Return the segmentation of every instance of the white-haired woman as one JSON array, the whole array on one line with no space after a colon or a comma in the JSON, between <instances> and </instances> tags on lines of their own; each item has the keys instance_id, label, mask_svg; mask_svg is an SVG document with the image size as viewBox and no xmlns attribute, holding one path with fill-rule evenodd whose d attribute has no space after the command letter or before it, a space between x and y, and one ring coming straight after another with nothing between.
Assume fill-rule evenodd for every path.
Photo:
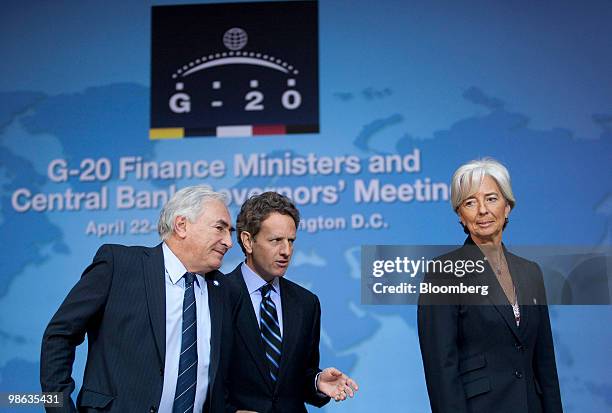
<instances>
[{"instance_id":1,"label":"white-haired woman","mask_svg":"<svg viewBox=\"0 0 612 413\"><path fill-rule=\"evenodd\" d=\"M516 203L507 169L494 159L482 159L469 162L458 168L452 179L451 197L453 209L458 215L460 223L468 236L463 247L444 256L444 260L480 260L483 270L460 278L449 274L428 274L427 279L432 282L475 284L489 287L486 295L456 294L441 301L431 296L420 295L418 311L418 331L428 392L433 413L562 413L562 407L548 310L546 304L542 274L537 264L510 253L501 242L509 215Z\"/></svg>"}]
</instances>

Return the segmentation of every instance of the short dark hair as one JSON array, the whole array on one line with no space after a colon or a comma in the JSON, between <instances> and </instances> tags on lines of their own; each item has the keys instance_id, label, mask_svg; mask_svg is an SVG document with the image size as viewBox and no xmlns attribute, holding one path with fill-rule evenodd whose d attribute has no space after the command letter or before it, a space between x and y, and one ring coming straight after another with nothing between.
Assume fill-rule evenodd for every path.
<instances>
[{"instance_id":1,"label":"short dark hair","mask_svg":"<svg viewBox=\"0 0 612 413\"><path fill-rule=\"evenodd\" d=\"M242 242L240 234L244 231L249 232L254 238L260 230L262 222L266 219L273 213L277 213L290 216L293 220L297 230L300 219L299 212L292 201L287 197L278 193L269 191L249 198L242 206L237 218L236 226L238 242L243 252L246 256L246 252Z\"/></svg>"}]
</instances>

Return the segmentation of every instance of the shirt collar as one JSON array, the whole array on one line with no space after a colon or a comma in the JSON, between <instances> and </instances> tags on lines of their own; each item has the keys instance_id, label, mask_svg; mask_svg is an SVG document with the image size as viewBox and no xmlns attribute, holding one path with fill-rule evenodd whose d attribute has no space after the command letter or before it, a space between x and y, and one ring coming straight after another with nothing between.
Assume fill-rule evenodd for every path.
<instances>
[{"instance_id":1,"label":"shirt collar","mask_svg":"<svg viewBox=\"0 0 612 413\"><path fill-rule=\"evenodd\" d=\"M164 260L165 270L169 277L172 284L176 284L184 275L187 271L185 267L176 255L172 251L165 242L162 245ZM200 286L200 278L203 277L199 274L197 274L196 281Z\"/></svg>"},{"instance_id":2,"label":"shirt collar","mask_svg":"<svg viewBox=\"0 0 612 413\"><path fill-rule=\"evenodd\" d=\"M256 292L267 283L267 282L249 267L246 263L242 263L241 268L244 280L246 284L249 295L250 295ZM280 286L279 277L274 277L272 283L275 292L280 295Z\"/></svg>"}]
</instances>

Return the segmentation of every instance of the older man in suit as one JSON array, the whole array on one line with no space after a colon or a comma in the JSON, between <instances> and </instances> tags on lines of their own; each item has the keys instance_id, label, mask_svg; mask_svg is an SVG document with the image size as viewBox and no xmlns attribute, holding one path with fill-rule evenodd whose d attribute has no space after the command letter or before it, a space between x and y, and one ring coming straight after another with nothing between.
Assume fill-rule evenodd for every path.
<instances>
[{"instance_id":1,"label":"older man in suit","mask_svg":"<svg viewBox=\"0 0 612 413\"><path fill-rule=\"evenodd\" d=\"M92 262L56 312L44 333L41 358L41 382L43 391L64 393L64 411L153 412L224 412L222 363L225 359L221 343L231 343L231 311L218 269L225 254L232 245L230 217L222 196L202 185L179 190L162 209L158 226L163 242L154 248L105 245L99 249ZM70 397L75 385L71 375L76 348L88 334L88 354L83 383L75 405Z\"/></svg>"},{"instance_id":2,"label":"older man in suit","mask_svg":"<svg viewBox=\"0 0 612 413\"><path fill-rule=\"evenodd\" d=\"M230 273L231 287L242 297L235 324L230 372L227 376L229 411L244 410L261 412L306 412L305 403L320 407L327 403L332 396L338 402L352 396L357 389L357 383L335 368L319 369L320 306L317 296L283 277L289 266L299 220L299 212L288 198L273 192L267 192L251 198L244 203L237 219L238 240L247 260Z\"/></svg>"}]
</instances>

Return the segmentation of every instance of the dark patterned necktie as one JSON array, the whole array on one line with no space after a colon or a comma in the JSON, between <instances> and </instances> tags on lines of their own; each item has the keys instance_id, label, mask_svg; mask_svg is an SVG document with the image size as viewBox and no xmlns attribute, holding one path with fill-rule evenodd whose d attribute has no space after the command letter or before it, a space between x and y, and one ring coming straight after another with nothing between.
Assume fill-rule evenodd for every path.
<instances>
[{"instance_id":1,"label":"dark patterned necktie","mask_svg":"<svg viewBox=\"0 0 612 413\"><path fill-rule=\"evenodd\" d=\"M278 375L281 357L282 340L276 307L271 298L271 293L273 289L272 284L266 284L260 289L262 296L262 300L260 306L260 326L261 334L264 344L266 357L270 368L270 375L273 381L276 382Z\"/></svg>"},{"instance_id":2,"label":"dark patterned necktie","mask_svg":"<svg viewBox=\"0 0 612 413\"><path fill-rule=\"evenodd\" d=\"M181 349L177 382L174 402L173 405L173 413L180 413L193 412L193 406L195 401L197 377L197 324L194 288L194 282L196 274L188 272L184 274L185 283L185 287L183 303L182 326Z\"/></svg>"}]
</instances>

